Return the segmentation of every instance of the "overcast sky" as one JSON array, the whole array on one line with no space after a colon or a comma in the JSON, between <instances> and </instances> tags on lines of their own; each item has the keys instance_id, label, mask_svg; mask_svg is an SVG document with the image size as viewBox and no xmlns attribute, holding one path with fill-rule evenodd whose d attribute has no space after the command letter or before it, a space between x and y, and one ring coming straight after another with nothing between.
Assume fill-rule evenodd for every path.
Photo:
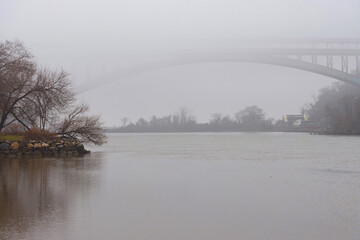
<instances>
[{"instance_id":1,"label":"overcast sky","mask_svg":"<svg viewBox=\"0 0 360 240\"><path fill-rule=\"evenodd\" d=\"M21 39L36 57L39 64L55 69L63 69L70 73L75 85L80 85L90 81L105 81L116 78L119 79L79 95L77 99L89 103L92 113L101 113L107 126L120 125L120 119L125 116L135 120L140 117L147 118L153 114L162 115L173 113L182 105L191 109L199 121L207 121L212 113L219 112L230 115L246 106L255 104L264 109L269 117L279 118L286 113L297 113L302 105L310 101L318 89L335 81L334 79L303 71L276 66L248 63L231 62L227 63L218 62L193 64L169 67L135 75L125 78L117 78L122 69L144 63L175 56L180 54L201 51L220 51L224 49L236 49L237 45L242 39L265 38L360 38L360 0L253 0L249 1L233 0L109 0L96 1L84 0L0 0L0 41Z\"/></svg>"}]
</instances>

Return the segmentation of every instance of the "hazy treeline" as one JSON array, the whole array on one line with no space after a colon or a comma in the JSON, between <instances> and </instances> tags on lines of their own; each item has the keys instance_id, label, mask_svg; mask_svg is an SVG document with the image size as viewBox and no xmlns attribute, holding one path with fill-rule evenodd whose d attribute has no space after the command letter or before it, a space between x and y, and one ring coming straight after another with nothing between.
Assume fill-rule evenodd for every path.
<instances>
[{"instance_id":1,"label":"hazy treeline","mask_svg":"<svg viewBox=\"0 0 360 240\"><path fill-rule=\"evenodd\" d=\"M360 134L360 88L346 83L337 83L330 86L322 88L319 92L318 96L314 99L314 102L309 104L302 109L302 112L308 115L310 120L310 126L318 126L327 128L334 133L343 134Z\"/></svg>"},{"instance_id":2,"label":"hazy treeline","mask_svg":"<svg viewBox=\"0 0 360 240\"><path fill-rule=\"evenodd\" d=\"M265 117L265 112L257 106L253 105L246 108L235 113L233 117L223 115L219 113L214 113L208 123L197 123L195 116L190 111L185 108L181 108L174 114L161 117L153 116L148 120L141 118L134 123L130 122L127 118L122 118L122 127L114 128L108 128L107 132L200 132L233 131L268 131L272 129L273 125L273 120Z\"/></svg>"}]
</instances>

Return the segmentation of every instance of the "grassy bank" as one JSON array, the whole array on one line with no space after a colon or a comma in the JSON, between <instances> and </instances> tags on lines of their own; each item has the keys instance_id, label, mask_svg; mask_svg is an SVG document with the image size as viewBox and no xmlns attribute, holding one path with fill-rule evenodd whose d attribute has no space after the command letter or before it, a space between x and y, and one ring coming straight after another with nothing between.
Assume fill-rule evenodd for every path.
<instances>
[{"instance_id":1,"label":"grassy bank","mask_svg":"<svg viewBox=\"0 0 360 240\"><path fill-rule=\"evenodd\" d=\"M23 136L19 135L12 135L0 134L0 141L21 141L23 140Z\"/></svg>"}]
</instances>

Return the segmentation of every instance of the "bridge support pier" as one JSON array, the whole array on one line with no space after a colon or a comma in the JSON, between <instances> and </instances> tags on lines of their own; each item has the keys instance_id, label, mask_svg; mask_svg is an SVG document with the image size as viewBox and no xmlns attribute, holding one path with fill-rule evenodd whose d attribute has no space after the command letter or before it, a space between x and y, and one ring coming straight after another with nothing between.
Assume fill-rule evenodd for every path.
<instances>
[{"instance_id":1,"label":"bridge support pier","mask_svg":"<svg viewBox=\"0 0 360 240\"><path fill-rule=\"evenodd\" d=\"M317 55L312 55L312 62L313 64L317 64Z\"/></svg>"},{"instance_id":2,"label":"bridge support pier","mask_svg":"<svg viewBox=\"0 0 360 240\"><path fill-rule=\"evenodd\" d=\"M333 61L332 56L328 55L327 56L327 67L329 68L333 68Z\"/></svg>"},{"instance_id":3,"label":"bridge support pier","mask_svg":"<svg viewBox=\"0 0 360 240\"><path fill-rule=\"evenodd\" d=\"M342 68L342 72L344 72L348 73L348 56L341 56Z\"/></svg>"}]
</instances>

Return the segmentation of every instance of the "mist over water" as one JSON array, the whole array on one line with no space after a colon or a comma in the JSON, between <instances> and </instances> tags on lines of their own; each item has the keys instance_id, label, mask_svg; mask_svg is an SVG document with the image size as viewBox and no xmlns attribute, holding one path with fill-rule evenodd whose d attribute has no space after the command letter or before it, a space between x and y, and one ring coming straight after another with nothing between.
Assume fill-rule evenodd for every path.
<instances>
[{"instance_id":1,"label":"mist over water","mask_svg":"<svg viewBox=\"0 0 360 240\"><path fill-rule=\"evenodd\" d=\"M268 1L264 0L248 1L205 1L199 0L188 2L180 0L168 2L160 0L90 1L52 1L33 0L29 1L2 1L0 12L0 41L21 39L36 57L41 65L56 69L63 69L69 72L75 86L90 84L94 81L102 83L113 81L112 83L95 89L79 96L79 101L88 102L93 113L102 113L106 126L119 126L121 117L128 117L133 120L143 117L168 114L183 106L192 110L201 122L208 121L212 113L219 112L230 114L250 105L257 105L264 109L270 117L278 119L284 114L294 114L307 102L312 101L312 97L320 88L333 82L333 79L302 71L280 67L245 63L206 63L160 69L135 76L124 77L123 70L151 62L163 61L172 57L200 52L205 53L238 50L242 42L257 39L359 38L360 34L359 9L359 1L351 0L342 1L328 0L305 1L293 0Z\"/></svg>"},{"instance_id":2,"label":"mist over water","mask_svg":"<svg viewBox=\"0 0 360 240\"><path fill-rule=\"evenodd\" d=\"M170 134L110 134L107 146L93 148L93 153L85 158L22 160L5 160L1 162L0 223L0 234L7 239L157 239L293 239L337 239L356 240L360 233L360 187L360 171L358 146L360 141L358 137L313 136L305 134L277 133L194 133L185 134L174 133Z\"/></svg>"},{"instance_id":3,"label":"mist over water","mask_svg":"<svg viewBox=\"0 0 360 240\"><path fill-rule=\"evenodd\" d=\"M0 42L20 40L34 57L31 61L35 73L40 69L49 69L49 73L66 71L77 98L68 102L74 105L85 103L90 107L90 115L84 115L88 106L69 114L68 119L78 112L73 121L67 121L64 106L66 101L44 108L46 114L38 114L60 91L41 97L30 88L31 97L17 97L28 84L18 85L16 80L23 80L17 64L4 68L10 58L0 58L0 112L7 114L1 120L5 130L27 126L34 127L39 119L57 129L63 116L63 126L79 126L82 134L101 137L95 143L103 143L101 128L120 130L127 125L139 131L180 131L189 130L181 119L181 109L188 114L188 121L202 131L304 131L310 126L313 133L360 134L360 94L353 85L337 85L332 88L323 88L335 82L349 80L349 74L359 82L360 66L360 0L354 0L240 0L171 0L75 0L20 0L16 1L0 0ZM79 157L30 159L14 156L37 151L34 144L25 145L21 136L1 134L1 156L13 156L0 161L0 239L53 240L61 239L188 240L259 240L358 240L360 235L360 138L356 136L313 135L302 133L240 133L108 133L108 142L102 146L90 147L93 153ZM243 120L248 106L261 110L259 115L271 128L250 128ZM254 52L271 51L275 50L270 57L289 57L294 61L276 65L264 58L254 59ZM60 152L64 146L60 143L36 145ZM336 43L323 42L318 45L308 39L336 39ZM231 128L217 128L215 119L224 120ZM286 113L290 120L276 123ZM348 45L338 39L356 40ZM70 91L65 83L59 90ZM324 68L334 66L330 75ZM282 40L294 41L285 47ZM298 119L305 128L296 128ZM289 47L292 54L280 52ZM35 81L40 75L35 74L30 77ZM258 127L258 121L247 118ZM14 145L7 139L18 139ZM14 127L5 123L21 123ZM324 66L316 69L315 62ZM307 54L297 52L301 47ZM299 67L300 60L308 61ZM329 56L328 48L335 50ZM322 95L316 95L322 87ZM20 146L25 152L17 152ZM298 43L301 38L306 44Z\"/></svg>"}]
</instances>

